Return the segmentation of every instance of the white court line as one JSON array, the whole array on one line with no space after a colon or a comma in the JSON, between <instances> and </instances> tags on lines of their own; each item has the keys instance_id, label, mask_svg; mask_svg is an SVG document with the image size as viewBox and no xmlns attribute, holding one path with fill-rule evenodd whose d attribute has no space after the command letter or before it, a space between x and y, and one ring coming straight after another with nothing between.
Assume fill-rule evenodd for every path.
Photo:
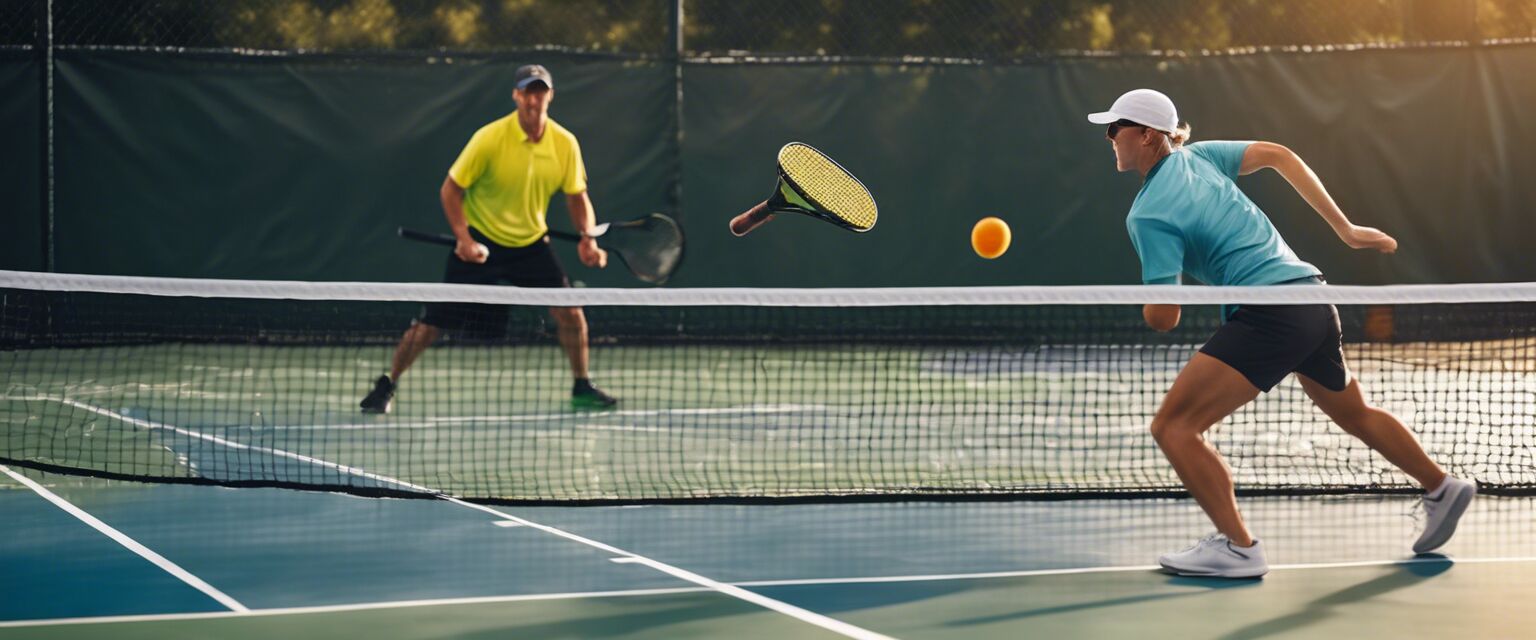
<instances>
[{"instance_id":1,"label":"white court line","mask_svg":"<svg viewBox=\"0 0 1536 640\"><path fill-rule=\"evenodd\" d=\"M825 616L730 584L722 583L683 569L569 532L514 516L494 508L467 502L457 498L443 496L445 500L465 507L482 511L509 520L619 556L613 561L640 564L688 582L696 584L714 591L746 601L845 636L862 640L891 640L890 637Z\"/></svg>"},{"instance_id":2,"label":"white court line","mask_svg":"<svg viewBox=\"0 0 1536 640\"><path fill-rule=\"evenodd\" d=\"M667 415L749 415L804 412L824 410L826 405L775 404L777 405L741 405L732 407L642 410L627 410L592 412L549 414L523 414L504 416L470 417L448 417L427 419L432 422L447 423L484 420L524 421L535 420L560 419L583 416L641 417Z\"/></svg>"},{"instance_id":3,"label":"white court line","mask_svg":"<svg viewBox=\"0 0 1536 640\"><path fill-rule=\"evenodd\" d=\"M429 428L449 424L488 422L514 423L521 422L536 422L580 419L589 420L600 418L676 416L748 416L823 412L829 408L825 405L744 405L736 407L582 412L444 417L413 420L328 424L263 426L257 425L242 425L231 428L259 428L265 430L316 430Z\"/></svg>"},{"instance_id":4,"label":"white court line","mask_svg":"<svg viewBox=\"0 0 1536 640\"><path fill-rule=\"evenodd\" d=\"M170 621L347 612L383 609L460 605L489 604L532 601L680 594L685 593L704 593L710 590L700 587L684 587L619 591L517 595L418 600L250 610L243 612L216 612L132 615L5 621L0 621L0 628L112 623Z\"/></svg>"},{"instance_id":5,"label":"white court line","mask_svg":"<svg viewBox=\"0 0 1536 640\"><path fill-rule=\"evenodd\" d=\"M440 492L415 484L376 474L352 467L279 449L248 445L166 424L129 417L107 409L69 399L49 396L44 399L55 401L147 429L168 431L239 450L248 450L309 463L371 480L395 485L419 492L436 494Z\"/></svg>"},{"instance_id":6,"label":"white court line","mask_svg":"<svg viewBox=\"0 0 1536 640\"><path fill-rule=\"evenodd\" d=\"M680 427L658 427L629 425L575 424L570 427L574 430L644 433L667 433L684 430Z\"/></svg>"},{"instance_id":7,"label":"white court line","mask_svg":"<svg viewBox=\"0 0 1536 640\"><path fill-rule=\"evenodd\" d=\"M246 606L142 544L33 481L13 471L4 465L0 465L0 470L64 511L168 573L213 599L233 612L246 613L250 611Z\"/></svg>"},{"instance_id":8,"label":"white court line","mask_svg":"<svg viewBox=\"0 0 1536 640\"><path fill-rule=\"evenodd\" d=\"M125 417L111 411L72 401L49 398L142 426L165 429L231 446L252 449L323 465L385 482L393 482L436 494L443 499L458 505L492 514L502 520L532 528L615 554L614 562L640 564L710 590L741 599L850 637L877 639L885 636L748 591L741 587L907 582L1149 571L1157 570L1156 566L1093 567L1006 572L904 576L747 582L732 584L722 583L682 569L559 529L520 518L487 506L470 503L426 488L329 462L276 449L251 447L187 430ZM1448 562L1442 558L1411 558L1399 560L1281 565L1272 566L1271 570L1290 570L1399 565ZM1466 563L1516 562L1536 562L1536 557L1510 557L1448 561Z\"/></svg>"},{"instance_id":9,"label":"white court line","mask_svg":"<svg viewBox=\"0 0 1536 640\"><path fill-rule=\"evenodd\" d=\"M0 622L0 628L124 622L157 621L342 612L398 608L590 598L703 593L714 591L704 587L685 587L601 592L566 593L397 601L255 610L247 612L218 612L117 616L9 621ZM1136 566L1093 567L982 573L865 577L734 582L729 584L740 587L799 586L890 583L1129 572L1153 572L1159 568L1153 565ZM1536 563L1536 556L1479 558L1411 558L1392 560L1274 565L1271 570L1311 570L1441 563L1460 564ZM610 559L615 562L641 563L631 557Z\"/></svg>"},{"instance_id":10,"label":"white court line","mask_svg":"<svg viewBox=\"0 0 1536 640\"><path fill-rule=\"evenodd\" d=\"M507 520L623 557L632 558L634 562L680 579L752 603L842 635L860 640L890 640L889 637L819 614L733 586L581 536L514 516L492 508L467 502L443 493L391 478L304 455L277 449L251 446L168 425L130 418L109 410L63 398L50 398L76 407L121 420L141 427L168 430L232 447L252 450L312 463L375 480L409 487L433 494L451 503L492 514L499 519Z\"/></svg>"}]
</instances>

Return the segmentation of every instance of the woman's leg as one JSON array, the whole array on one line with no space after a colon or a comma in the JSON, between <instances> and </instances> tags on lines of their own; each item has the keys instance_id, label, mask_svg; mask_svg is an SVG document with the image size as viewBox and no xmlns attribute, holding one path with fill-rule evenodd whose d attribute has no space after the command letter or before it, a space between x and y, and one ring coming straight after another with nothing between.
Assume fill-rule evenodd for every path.
<instances>
[{"instance_id":1,"label":"woman's leg","mask_svg":"<svg viewBox=\"0 0 1536 640\"><path fill-rule=\"evenodd\" d=\"M1218 359L1203 353L1196 353L1176 379L1151 424L1151 432L1163 452L1172 464L1184 485L1221 533L1237 546L1250 546L1253 541L1237 508L1231 474L1219 453L1203 439L1203 434L1212 426L1257 397L1259 391L1239 372Z\"/></svg>"},{"instance_id":2,"label":"woman's leg","mask_svg":"<svg viewBox=\"0 0 1536 640\"><path fill-rule=\"evenodd\" d=\"M1392 414L1367 403L1357 381L1352 379L1342 391L1333 391L1304 375L1298 374L1297 378L1305 392L1324 413L1345 431L1363 442L1413 478L1427 491L1435 490L1448 475L1427 455L1409 430Z\"/></svg>"}]
</instances>

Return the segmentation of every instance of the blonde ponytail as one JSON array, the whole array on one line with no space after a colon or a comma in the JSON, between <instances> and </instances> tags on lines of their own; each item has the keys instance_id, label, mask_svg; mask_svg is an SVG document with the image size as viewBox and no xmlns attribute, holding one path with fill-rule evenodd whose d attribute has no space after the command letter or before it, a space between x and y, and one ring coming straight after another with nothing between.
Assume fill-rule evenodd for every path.
<instances>
[{"instance_id":1,"label":"blonde ponytail","mask_svg":"<svg viewBox=\"0 0 1536 640\"><path fill-rule=\"evenodd\" d=\"M1190 139L1192 131L1192 127L1188 122L1180 121L1176 129L1171 133L1170 138L1171 143L1174 148L1180 147Z\"/></svg>"}]
</instances>

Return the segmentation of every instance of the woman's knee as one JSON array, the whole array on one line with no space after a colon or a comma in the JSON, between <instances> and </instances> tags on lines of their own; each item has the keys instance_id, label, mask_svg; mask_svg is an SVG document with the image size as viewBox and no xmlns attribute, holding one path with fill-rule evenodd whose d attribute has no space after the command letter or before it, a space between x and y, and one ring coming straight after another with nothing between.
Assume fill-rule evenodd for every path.
<instances>
[{"instance_id":1,"label":"woman's knee","mask_svg":"<svg viewBox=\"0 0 1536 640\"><path fill-rule=\"evenodd\" d=\"M1198 437L1219 421L1220 417L1213 419L1202 415L1198 409L1164 406L1155 415L1149 426L1152 436L1159 442L1182 437Z\"/></svg>"},{"instance_id":2,"label":"woman's knee","mask_svg":"<svg viewBox=\"0 0 1536 640\"><path fill-rule=\"evenodd\" d=\"M1152 421L1149 427L1149 431L1156 441L1160 443L1190 434L1198 434L1201 430L1192 427L1191 423L1179 419L1175 416L1160 412Z\"/></svg>"}]
</instances>

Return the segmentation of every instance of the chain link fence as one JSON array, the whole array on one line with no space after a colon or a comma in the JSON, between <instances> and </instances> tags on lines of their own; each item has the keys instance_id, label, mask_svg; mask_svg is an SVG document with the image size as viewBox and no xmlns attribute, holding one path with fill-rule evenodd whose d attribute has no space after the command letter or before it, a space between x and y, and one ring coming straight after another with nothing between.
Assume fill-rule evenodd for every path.
<instances>
[{"instance_id":1,"label":"chain link fence","mask_svg":"<svg viewBox=\"0 0 1536 640\"><path fill-rule=\"evenodd\" d=\"M682 0L685 55L696 57L785 56L813 57L1014 59L1077 53L1200 52L1262 47L1415 44L1429 42L1465 42L1536 37L1536 0ZM119 0L111 3L80 0L10 0L0 3L0 46L29 46L36 42L36 13L51 5L55 46L369 53L426 51L491 52L550 48L637 55L668 55L674 52L674 0Z\"/></svg>"},{"instance_id":2,"label":"chain link fence","mask_svg":"<svg viewBox=\"0 0 1536 640\"><path fill-rule=\"evenodd\" d=\"M685 36L689 50L699 55L781 55L897 58L914 56L992 59L1026 58L1071 53L1117 52L1122 53L1220 51L1258 47L1295 47L1345 45L1396 45L1535 36L1536 0L908 0L901 2L845 0L777 0L750 2L731 0L688 0Z\"/></svg>"},{"instance_id":3,"label":"chain link fence","mask_svg":"<svg viewBox=\"0 0 1536 640\"><path fill-rule=\"evenodd\" d=\"M55 0L55 42L60 46L151 47L356 53L410 51L496 52L551 47L614 53L659 54L669 49L667 29L673 10L672 0L120 0L112 3Z\"/></svg>"},{"instance_id":4,"label":"chain link fence","mask_svg":"<svg viewBox=\"0 0 1536 640\"><path fill-rule=\"evenodd\" d=\"M36 32L35 3L21 0L7 0L0 3L0 48L7 48L31 46L36 40Z\"/></svg>"}]
</instances>

